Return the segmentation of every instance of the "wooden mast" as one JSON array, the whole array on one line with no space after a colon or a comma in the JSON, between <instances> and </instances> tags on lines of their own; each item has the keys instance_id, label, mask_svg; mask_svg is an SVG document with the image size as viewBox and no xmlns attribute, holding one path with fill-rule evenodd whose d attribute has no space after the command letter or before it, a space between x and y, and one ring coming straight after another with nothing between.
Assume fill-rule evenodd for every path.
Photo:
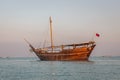
<instances>
[{"instance_id":1,"label":"wooden mast","mask_svg":"<svg viewBox=\"0 0 120 80\"><path fill-rule=\"evenodd\" d=\"M52 21L51 16L49 17L50 23L50 33L51 43L52 53L53 51L54 46L53 42L53 38L52 27Z\"/></svg>"}]
</instances>

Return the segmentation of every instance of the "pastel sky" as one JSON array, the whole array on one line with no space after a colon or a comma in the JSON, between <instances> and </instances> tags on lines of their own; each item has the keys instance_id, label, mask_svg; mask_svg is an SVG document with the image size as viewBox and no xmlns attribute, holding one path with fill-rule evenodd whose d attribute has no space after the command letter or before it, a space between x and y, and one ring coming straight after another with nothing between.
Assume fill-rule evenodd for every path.
<instances>
[{"instance_id":1,"label":"pastel sky","mask_svg":"<svg viewBox=\"0 0 120 80\"><path fill-rule=\"evenodd\" d=\"M52 16L53 25L54 41L55 45L61 44L78 43L90 41L96 33L97 33L101 34L99 38L94 37L97 45L93 52L91 56L120 56L120 0L0 0L0 56L3 57L28 57L35 56L35 54L29 52L29 47L28 45L24 40L25 37L34 47L38 47L43 45L42 43L46 38L48 42L49 40L49 16Z\"/></svg>"}]
</instances>

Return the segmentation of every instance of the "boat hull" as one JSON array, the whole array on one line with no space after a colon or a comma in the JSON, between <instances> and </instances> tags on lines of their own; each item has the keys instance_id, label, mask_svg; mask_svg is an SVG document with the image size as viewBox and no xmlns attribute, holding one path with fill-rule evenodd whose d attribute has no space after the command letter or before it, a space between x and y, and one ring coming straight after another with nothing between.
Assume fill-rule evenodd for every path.
<instances>
[{"instance_id":1,"label":"boat hull","mask_svg":"<svg viewBox=\"0 0 120 80\"><path fill-rule=\"evenodd\" d=\"M82 51L84 50L78 51L75 52L75 51L67 53L63 52L59 53L43 53L35 51L36 54L40 60L47 61L88 61L89 59L89 57L91 53L95 46L96 45L94 45L90 47L90 50L86 50Z\"/></svg>"},{"instance_id":2,"label":"boat hull","mask_svg":"<svg viewBox=\"0 0 120 80\"><path fill-rule=\"evenodd\" d=\"M68 54L60 53L56 54L58 53L54 54L50 53L46 54L47 53L43 54L39 54L36 56L38 56L40 60L51 61L70 61L83 60L88 60L88 56L86 56L90 53L85 52L87 53L83 52L85 53L72 53Z\"/></svg>"}]
</instances>

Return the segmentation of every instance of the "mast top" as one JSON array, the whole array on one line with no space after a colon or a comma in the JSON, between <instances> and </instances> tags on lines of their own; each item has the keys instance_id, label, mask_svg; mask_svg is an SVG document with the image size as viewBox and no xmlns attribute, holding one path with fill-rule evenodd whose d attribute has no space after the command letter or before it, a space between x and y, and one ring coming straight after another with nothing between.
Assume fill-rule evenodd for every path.
<instances>
[{"instance_id":1,"label":"mast top","mask_svg":"<svg viewBox=\"0 0 120 80\"><path fill-rule=\"evenodd\" d=\"M51 16L49 17L50 23L52 23L52 21Z\"/></svg>"}]
</instances>

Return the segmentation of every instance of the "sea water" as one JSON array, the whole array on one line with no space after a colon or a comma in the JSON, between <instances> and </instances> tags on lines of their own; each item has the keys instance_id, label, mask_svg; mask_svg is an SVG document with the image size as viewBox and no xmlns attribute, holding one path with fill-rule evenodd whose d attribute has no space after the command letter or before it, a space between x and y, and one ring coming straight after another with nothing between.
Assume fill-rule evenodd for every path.
<instances>
[{"instance_id":1,"label":"sea water","mask_svg":"<svg viewBox=\"0 0 120 80\"><path fill-rule=\"evenodd\" d=\"M120 80L120 57L93 57L89 59L91 60L89 61L41 61L37 58L0 58L0 80Z\"/></svg>"}]
</instances>

